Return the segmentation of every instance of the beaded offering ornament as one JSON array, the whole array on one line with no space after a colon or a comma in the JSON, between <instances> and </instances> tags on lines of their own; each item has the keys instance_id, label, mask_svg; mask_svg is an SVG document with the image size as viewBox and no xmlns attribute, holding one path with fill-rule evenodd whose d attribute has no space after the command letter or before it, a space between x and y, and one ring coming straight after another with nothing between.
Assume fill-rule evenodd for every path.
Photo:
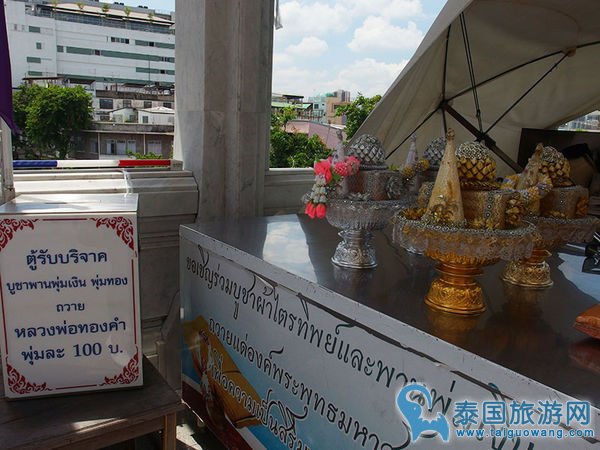
<instances>
[{"instance_id":1,"label":"beaded offering ornament","mask_svg":"<svg viewBox=\"0 0 600 450\"><path fill-rule=\"evenodd\" d=\"M406 165L400 169L400 174L402 178L404 184L406 184L412 180L415 176L424 172L429 169L429 162L426 158L421 158L411 164Z\"/></svg>"},{"instance_id":2,"label":"beaded offering ornament","mask_svg":"<svg viewBox=\"0 0 600 450\"><path fill-rule=\"evenodd\" d=\"M404 166L399 170L404 184L408 183L417 175L425 172L430 166L430 161L426 158L419 158L416 146L416 135L411 135L411 142L406 161Z\"/></svg>"}]
</instances>

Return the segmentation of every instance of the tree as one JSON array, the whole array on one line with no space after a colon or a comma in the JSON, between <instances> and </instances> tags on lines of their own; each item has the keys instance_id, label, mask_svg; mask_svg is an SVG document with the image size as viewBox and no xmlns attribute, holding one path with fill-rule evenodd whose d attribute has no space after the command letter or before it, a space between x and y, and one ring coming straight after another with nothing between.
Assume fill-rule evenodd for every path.
<instances>
[{"instance_id":1,"label":"tree","mask_svg":"<svg viewBox=\"0 0 600 450\"><path fill-rule=\"evenodd\" d=\"M83 12L85 5L85 3L80 1L81 2L77 2L76 4L78 7L81 13L82 12Z\"/></svg>"},{"instance_id":2,"label":"tree","mask_svg":"<svg viewBox=\"0 0 600 450\"><path fill-rule=\"evenodd\" d=\"M325 145L317 135L309 136L304 133L289 133L280 128L275 128L271 130L271 141L270 166L279 168L286 167L295 167L299 168L306 167L312 167L315 161L328 157L331 152Z\"/></svg>"},{"instance_id":3,"label":"tree","mask_svg":"<svg viewBox=\"0 0 600 450\"><path fill-rule=\"evenodd\" d=\"M46 87L35 85L21 85L15 96L15 114L18 125L23 132L16 147L30 157L40 158L47 157L57 157L64 160L71 150L71 144L73 136L80 131L90 127L92 110L91 103L91 95L80 86L70 88L53 85Z\"/></svg>"},{"instance_id":4,"label":"tree","mask_svg":"<svg viewBox=\"0 0 600 450\"><path fill-rule=\"evenodd\" d=\"M32 103L34 98L42 87L35 85L27 85L23 84L19 88L13 95L13 107L15 120L21 132L19 135L13 135L13 159L38 159L42 156L40 152L36 152L34 147L27 137L25 130L27 117L27 108Z\"/></svg>"},{"instance_id":5,"label":"tree","mask_svg":"<svg viewBox=\"0 0 600 450\"><path fill-rule=\"evenodd\" d=\"M348 139L354 136L354 135L360 126L374 108L381 98L381 95L376 95L370 98L366 97L359 93L359 96L354 101L349 104L338 107L336 111L336 116L346 115L346 134Z\"/></svg>"},{"instance_id":6,"label":"tree","mask_svg":"<svg viewBox=\"0 0 600 450\"><path fill-rule=\"evenodd\" d=\"M125 14L127 17L128 18L129 18L132 11L132 8L128 6L125 6L123 10Z\"/></svg>"},{"instance_id":7,"label":"tree","mask_svg":"<svg viewBox=\"0 0 600 450\"><path fill-rule=\"evenodd\" d=\"M314 161L326 158L331 152L317 135L309 136L303 133L294 133L288 132L284 129L288 122L296 117L296 112L293 107L289 106L277 113L272 115L271 137L270 166L279 168L290 167L300 168L303 167L313 167Z\"/></svg>"},{"instance_id":8,"label":"tree","mask_svg":"<svg viewBox=\"0 0 600 450\"><path fill-rule=\"evenodd\" d=\"M297 111L291 106L286 106L276 113L271 115L271 123L272 127L280 127L285 129L286 126L289 121L297 118Z\"/></svg>"},{"instance_id":9,"label":"tree","mask_svg":"<svg viewBox=\"0 0 600 450\"><path fill-rule=\"evenodd\" d=\"M106 15L110 10L110 4L106 3L103 3L102 6L102 12Z\"/></svg>"}]
</instances>

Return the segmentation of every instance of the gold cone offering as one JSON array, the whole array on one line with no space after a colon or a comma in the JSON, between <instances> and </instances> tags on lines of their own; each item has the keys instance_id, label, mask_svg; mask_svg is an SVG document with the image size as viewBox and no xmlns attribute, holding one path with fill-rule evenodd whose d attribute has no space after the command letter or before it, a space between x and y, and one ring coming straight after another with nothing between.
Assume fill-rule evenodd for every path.
<instances>
[{"instance_id":1,"label":"gold cone offering","mask_svg":"<svg viewBox=\"0 0 600 450\"><path fill-rule=\"evenodd\" d=\"M447 134L447 142L446 147L431 194L427 209L422 220L429 223L459 226L463 226L465 222L463 206L459 179L458 174L453 130L449 130Z\"/></svg>"},{"instance_id":2,"label":"gold cone offering","mask_svg":"<svg viewBox=\"0 0 600 450\"><path fill-rule=\"evenodd\" d=\"M434 186L426 209L420 218L412 211L407 211L394 217L393 242L405 248L414 248L439 262L436 268L440 275L432 282L424 301L431 307L439 311L463 315L477 315L485 311L484 295L481 286L474 278L482 272L482 266L494 263L499 259L511 260L529 256L533 247L532 240L534 229L533 224L514 229L478 228L467 228L464 212L460 179L458 173L453 131L449 130L447 136L447 145Z\"/></svg>"}]
</instances>

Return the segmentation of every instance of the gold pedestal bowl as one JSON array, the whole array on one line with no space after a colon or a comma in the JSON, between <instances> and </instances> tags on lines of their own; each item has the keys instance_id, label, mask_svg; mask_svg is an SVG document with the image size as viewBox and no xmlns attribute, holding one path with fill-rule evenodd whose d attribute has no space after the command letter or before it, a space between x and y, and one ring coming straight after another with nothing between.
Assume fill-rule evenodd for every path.
<instances>
[{"instance_id":1,"label":"gold pedestal bowl","mask_svg":"<svg viewBox=\"0 0 600 450\"><path fill-rule=\"evenodd\" d=\"M535 227L530 223L520 228L507 230L497 230L458 228L427 223L394 216L393 242L404 248L417 248L427 256L439 262L436 268L441 275L433 281L425 298L426 304L435 309L450 313L465 315L476 315L486 311L483 292L475 277L482 273L483 266L495 263L500 259L509 260L525 258L531 254Z\"/></svg>"},{"instance_id":2,"label":"gold pedestal bowl","mask_svg":"<svg viewBox=\"0 0 600 450\"><path fill-rule=\"evenodd\" d=\"M549 288L553 285L550 273L550 267L545 260L551 255L551 251L567 243L581 243L591 240L596 229L600 224L600 220L593 217L588 217L568 219L541 217L528 217L527 220L535 225L537 232L531 257L510 261L506 266L501 276L504 281L518 286L537 289Z\"/></svg>"}]
</instances>

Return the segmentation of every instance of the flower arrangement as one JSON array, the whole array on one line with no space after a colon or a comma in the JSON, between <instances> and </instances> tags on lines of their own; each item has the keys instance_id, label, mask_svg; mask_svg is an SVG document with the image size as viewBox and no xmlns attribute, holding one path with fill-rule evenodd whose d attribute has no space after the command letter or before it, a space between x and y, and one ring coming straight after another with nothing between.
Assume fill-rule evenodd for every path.
<instances>
[{"instance_id":1,"label":"flower arrangement","mask_svg":"<svg viewBox=\"0 0 600 450\"><path fill-rule=\"evenodd\" d=\"M306 214L311 218L324 218L326 214L327 197L342 181L345 177L356 174L358 172L360 164L359 160L353 156L349 156L343 159L335 161L332 157L314 163L315 181L308 199L305 210Z\"/></svg>"}]
</instances>

